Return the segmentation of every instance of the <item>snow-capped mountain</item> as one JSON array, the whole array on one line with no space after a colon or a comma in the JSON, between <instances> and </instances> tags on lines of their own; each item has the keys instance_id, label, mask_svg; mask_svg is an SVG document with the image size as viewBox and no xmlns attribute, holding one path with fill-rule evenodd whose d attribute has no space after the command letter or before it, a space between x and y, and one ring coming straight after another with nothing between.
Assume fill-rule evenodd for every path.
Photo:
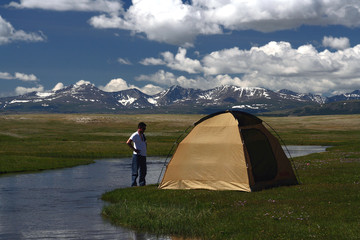
<instances>
[{"instance_id":1,"label":"snow-capped mountain","mask_svg":"<svg viewBox=\"0 0 360 240\"><path fill-rule=\"evenodd\" d=\"M347 93L339 95L338 95L331 97L328 98L328 102L346 101L351 100L356 100L360 99L360 90L356 90L350 93Z\"/></svg>"},{"instance_id":2,"label":"snow-capped mountain","mask_svg":"<svg viewBox=\"0 0 360 240\"><path fill-rule=\"evenodd\" d=\"M179 86L173 86L168 89L161 92L155 95L150 98L150 102L156 106L164 106L176 104L179 105L193 104L193 102L197 97L200 94L201 90L195 89L186 89Z\"/></svg>"},{"instance_id":3,"label":"snow-capped mountain","mask_svg":"<svg viewBox=\"0 0 360 240\"><path fill-rule=\"evenodd\" d=\"M127 108L140 108L149 107L153 105L149 102L150 96L143 93L137 89L127 89L129 90L125 90L111 93L111 95L116 102L117 106L121 106Z\"/></svg>"},{"instance_id":4,"label":"snow-capped mountain","mask_svg":"<svg viewBox=\"0 0 360 240\"><path fill-rule=\"evenodd\" d=\"M154 95L147 95L136 89L132 89L116 92L106 92L99 89L92 84L85 82L75 84L56 91L42 92L33 92L28 94L12 97L0 98L0 112L32 112L89 113L93 112L106 113L112 112L114 113L135 112L140 110L145 113L158 112L166 112L170 109L174 112L182 112L186 109L189 111L206 112L206 110L237 108L247 111L256 112L264 112L288 109L310 105L319 105L331 101L355 99L360 99L360 90L347 94L340 95L329 98L325 98L318 95L297 93L285 89L277 92L262 88L246 88L226 85L208 90L185 88L178 86L173 86L166 90Z\"/></svg>"},{"instance_id":5,"label":"snow-capped mountain","mask_svg":"<svg viewBox=\"0 0 360 240\"><path fill-rule=\"evenodd\" d=\"M308 101L316 102L320 104L323 104L327 102L327 98L323 97L319 95L315 95L310 93L306 94L298 93L285 89L283 89L279 91L278 92L282 98L286 99L290 99L307 102Z\"/></svg>"}]
</instances>

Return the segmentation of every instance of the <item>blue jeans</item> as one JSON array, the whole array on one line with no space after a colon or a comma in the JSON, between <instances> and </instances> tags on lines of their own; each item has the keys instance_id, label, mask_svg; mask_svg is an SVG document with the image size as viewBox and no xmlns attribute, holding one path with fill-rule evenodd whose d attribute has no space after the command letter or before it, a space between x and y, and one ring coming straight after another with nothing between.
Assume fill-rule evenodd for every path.
<instances>
[{"instance_id":1,"label":"blue jeans","mask_svg":"<svg viewBox=\"0 0 360 240\"><path fill-rule=\"evenodd\" d=\"M146 156L144 156L133 154L132 161L132 185L130 186L137 186L137 178L139 175L139 185L141 186L145 186L146 183L145 178L145 177L147 173Z\"/></svg>"}]
</instances>

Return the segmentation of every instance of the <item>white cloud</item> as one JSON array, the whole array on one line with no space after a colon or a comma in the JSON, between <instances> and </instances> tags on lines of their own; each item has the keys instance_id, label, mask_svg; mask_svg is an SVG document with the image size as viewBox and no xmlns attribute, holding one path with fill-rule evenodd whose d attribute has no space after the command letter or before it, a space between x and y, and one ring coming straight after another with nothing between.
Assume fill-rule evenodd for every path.
<instances>
[{"instance_id":1,"label":"white cloud","mask_svg":"<svg viewBox=\"0 0 360 240\"><path fill-rule=\"evenodd\" d=\"M110 80L105 86L99 86L98 88L106 92L116 92L125 90L130 89L137 89L145 93L150 95L155 94L163 90L163 88L156 86L152 84L148 84L143 87L139 87L131 84L128 84L124 79L120 78ZM80 80L75 85L79 86L85 84L92 84L88 81ZM64 87L62 83L58 83L54 88L53 91L58 88L60 89Z\"/></svg>"},{"instance_id":2,"label":"white cloud","mask_svg":"<svg viewBox=\"0 0 360 240\"><path fill-rule=\"evenodd\" d=\"M20 73L16 72L15 74L15 78L20 80L23 81L36 81L38 80L36 76L33 74L28 74Z\"/></svg>"},{"instance_id":3,"label":"white cloud","mask_svg":"<svg viewBox=\"0 0 360 240\"><path fill-rule=\"evenodd\" d=\"M10 73L6 72L0 72L0 79L6 79L11 80L9 79L14 79L14 78Z\"/></svg>"},{"instance_id":4,"label":"white cloud","mask_svg":"<svg viewBox=\"0 0 360 240\"><path fill-rule=\"evenodd\" d=\"M121 78L116 78L118 79L113 79L108 83L104 86L99 86L99 90L100 89L107 92L115 92L125 90L131 88L135 88L135 86L133 85L128 85L126 81L125 80Z\"/></svg>"},{"instance_id":5,"label":"white cloud","mask_svg":"<svg viewBox=\"0 0 360 240\"><path fill-rule=\"evenodd\" d=\"M148 84L141 88L137 88L144 93L149 95L153 95L160 92L164 90L162 87L156 86L152 84Z\"/></svg>"},{"instance_id":6,"label":"white cloud","mask_svg":"<svg viewBox=\"0 0 360 240\"><path fill-rule=\"evenodd\" d=\"M128 30L136 34L141 34L152 40L185 47L193 46L196 37L202 35L221 34L225 31L252 29L258 31L267 32L297 28L303 25L341 25L349 27L360 27L360 2L353 0L335 0L329 1L309 0L305 1L293 0L253 0L249 1L227 0L194 0L190 1L174 0L134 0L129 8L125 10L120 0L79 0L75 1L59 0L46 1L42 0L20 0L20 3L13 1L7 6L19 8L33 8L58 11L87 11L102 12L102 14L93 17L88 21L94 28L114 28Z\"/></svg>"},{"instance_id":7,"label":"white cloud","mask_svg":"<svg viewBox=\"0 0 360 240\"><path fill-rule=\"evenodd\" d=\"M53 91L57 91L64 88L64 84L60 82L56 84L52 90Z\"/></svg>"},{"instance_id":8,"label":"white cloud","mask_svg":"<svg viewBox=\"0 0 360 240\"><path fill-rule=\"evenodd\" d=\"M311 45L303 45L296 49L286 42L271 42L261 47L254 47L249 50L241 50L237 48L227 49L220 51L213 52L202 59L204 69L204 73L215 75L220 74L243 74L242 80L253 83L253 86L260 86L275 89L287 88L299 92L312 92L325 93L332 89L360 89L360 67L358 63L360 60L360 45L340 51L332 52L327 50L319 52Z\"/></svg>"},{"instance_id":9,"label":"white cloud","mask_svg":"<svg viewBox=\"0 0 360 240\"><path fill-rule=\"evenodd\" d=\"M239 78L240 77L232 77L226 74L224 75L218 75L213 79L210 78L210 81L216 83L216 86L227 85L232 85L244 87L256 87L250 83L252 82L248 82Z\"/></svg>"},{"instance_id":10,"label":"white cloud","mask_svg":"<svg viewBox=\"0 0 360 240\"><path fill-rule=\"evenodd\" d=\"M118 15L104 15L96 16L90 19L89 23L96 28L116 28L129 30L135 33L144 33L148 39L183 46L192 46L193 42L198 34L214 34L222 32L220 27L216 24L207 22L202 20L203 17L201 12L193 6L188 4L183 4L181 0L148 0L146 1L133 1L133 5L125 12Z\"/></svg>"},{"instance_id":11,"label":"white cloud","mask_svg":"<svg viewBox=\"0 0 360 240\"><path fill-rule=\"evenodd\" d=\"M323 46L328 47L330 47L334 49L341 50L346 49L350 47L350 42L348 38L344 37L339 38L335 38L331 36L325 36L322 42Z\"/></svg>"},{"instance_id":12,"label":"white cloud","mask_svg":"<svg viewBox=\"0 0 360 240\"><path fill-rule=\"evenodd\" d=\"M181 58L177 58L169 52L162 53L163 58L158 60L159 62L173 70L181 70L189 74L190 72L190 77L182 76L177 76L173 73L163 70L161 70L151 75L140 75L135 79L139 81L149 81L162 86L181 85L179 86L206 89L221 85L228 84L247 87L263 87L275 90L279 90L285 88L298 92L311 92L327 94L335 89L342 89L346 91L353 89L360 89L360 45L333 52L326 50L320 52L313 46L309 44L294 48L287 42L270 42L264 46L254 47L248 50L244 50L237 47L212 52L206 55L201 59L190 59L186 57L184 53L178 52ZM186 65L185 62L194 64Z\"/></svg>"},{"instance_id":13,"label":"white cloud","mask_svg":"<svg viewBox=\"0 0 360 240\"><path fill-rule=\"evenodd\" d=\"M15 30L15 28L8 22L0 16L0 45L8 44L15 41L37 42L46 40L46 38L41 32L39 33L27 33L22 30Z\"/></svg>"},{"instance_id":14,"label":"white cloud","mask_svg":"<svg viewBox=\"0 0 360 240\"><path fill-rule=\"evenodd\" d=\"M23 81L38 81L38 78L33 74L29 74L21 73L17 72L13 75L9 73L5 72L0 72L0 79L6 79L10 80L15 79Z\"/></svg>"},{"instance_id":15,"label":"white cloud","mask_svg":"<svg viewBox=\"0 0 360 240\"><path fill-rule=\"evenodd\" d=\"M21 95L32 92L36 91L38 92L42 92L44 91L44 87L42 85L38 85L40 86L29 88L22 87L20 86L16 87L15 91L16 95Z\"/></svg>"},{"instance_id":16,"label":"white cloud","mask_svg":"<svg viewBox=\"0 0 360 240\"><path fill-rule=\"evenodd\" d=\"M80 80L74 84L76 85L75 86L87 85L91 85L93 84L89 81L84 80Z\"/></svg>"},{"instance_id":17,"label":"white cloud","mask_svg":"<svg viewBox=\"0 0 360 240\"><path fill-rule=\"evenodd\" d=\"M118 60L117 61L121 64L128 65L132 65L131 61L130 61L127 59L122 58L118 58Z\"/></svg>"},{"instance_id":18,"label":"white cloud","mask_svg":"<svg viewBox=\"0 0 360 240\"><path fill-rule=\"evenodd\" d=\"M171 72L167 72L163 70L159 70L159 71L153 74L149 75L141 75L136 78L137 81L148 81L156 83L162 85L167 86L178 85L177 77L172 73Z\"/></svg>"},{"instance_id":19,"label":"white cloud","mask_svg":"<svg viewBox=\"0 0 360 240\"><path fill-rule=\"evenodd\" d=\"M147 58L140 61L140 64L147 65L145 66L152 65L166 65L166 62L161 59L157 58L156 58L150 57L152 58Z\"/></svg>"},{"instance_id":20,"label":"white cloud","mask_svg":"<svg viewBox=\"0 0 360 240\"><path fill-rule=\"evenodd\" d=\"M190 73L197 73L201 72L202 68L200 61L192 59L186 57L187 50L184 48L179 48L177 53L175 56L173 53L169 52L165 52L161 53L163 59L148 58L141 61L142 65L165 65L170 68L174 70L184 71Z\"/></svg>"},{"instance_id":21,"label":"white cloud","mask_svg":"<svg viewBox=\"0 0 360 240\"><path fill-rule=\"evenodd\" d=\"M292 48L291 44L287 42L272 42L260 47L253 47L249 50L241 50L237 48L227 49L213 52L203 58L202 62L205 74L210 74L235 73L233 74L259 72L267 75L292 77L297 76L311 76L315 77L318 76L338 74L344 71L350 71L350 66L352 74L357 74L354 69L354 63L358 61L360 57L360 45L342 51L338 51L333 53L327 50L319 52L311 45L303 45L296 49Z\"/></svg>"},{"instance_id":22,"label":"white cloud","mask_svg":"<svg viewBox=\"0 0 360 240\"><path fill-rule=\"evenodd\" d=\"M119 1L115 0L78 0L74 1L64 0L53 0L49 1L39 0L20 0L20 3L16 2L11 2L7 5L10 7L21 8L21 9L25 8L38 9L50 10L59 11L89 11L112 12L116 12L122 10L122 5Z\"/></svg>"},{"instance_id":23,"label":"white cloud","mask_svg":"<svg viewBox=\"0 0 360 240\"><path fill-rule=\"evenodd\" d=\"M93 26L97 28L118 28L132 31L134 33L142 33L146 35L148 39L180 46L192 46L197 36L200 35L221 34L225 30L245 30L250 29L264 32L268 32L289 29L293 29L303 25L343 25L349 27L356 27L360 25L360 2L351 0L338 0L326 1L310 0L306 1L290 0L270 0L266 1L260 0L245 1L229 0L225 1L221 0L195 0L184 3L180 0L147 0L145 1L133 1L133 5L129 9L119 12L119 14L104 14L92 17L89 22Z\"/></svg>"},{"instance_id":24,"label":"white cloud","mask_svg":"<svg viewBox=\"0 0 360 240\"><path fill-rule=\"evenodd\" d=\"M115 92L134 88L139 90L147 94L152 95L157 93L163 90L163 88L156 86L152 84L148 84L141 88L134 85L128 84L125 80L121 78L116 78L118 79L113 79L108 83L104 86L99 86L99 90L100 89L107 92Z\"/></svg>"},{"instance_id":25,"label":"white cloud","mask_svg":"<svg viewBox=\"0 0 360 240\"><path fill-rule=\"evenodd\" d=\"M178 85L187 88L204 89L209 89L217 86L226 85L247 86L249 83L243 81L237 77L232 77L228 75L206 76L197 76L194 78L190 78L183 76L177 76L171 72L167 72L163 70L160 70L154 74L148 75L141 75L136 78L137 81L150 81L165 87L169 87L174 85Z\"/></svg>"}]
</instances>

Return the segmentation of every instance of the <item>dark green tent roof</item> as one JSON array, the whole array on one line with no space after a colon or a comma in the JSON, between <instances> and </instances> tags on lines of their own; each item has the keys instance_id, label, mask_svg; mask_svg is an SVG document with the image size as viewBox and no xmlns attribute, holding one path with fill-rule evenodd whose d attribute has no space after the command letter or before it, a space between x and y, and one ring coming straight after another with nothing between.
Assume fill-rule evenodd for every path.
<instances>
[{"instance_id":1,"label":"dark green tent roof","mask_svg":"<svg viewBox=\"0 0 360 240\"><path fill-rule=\"evenodd\" d=\"M215 116L221 114L228 113L230 112L238 122L239 126L244 126L260 124L262 123L262 120L257 117L253 115L242 111L234 110L225 110L227 111L222 111L214 113L204 117L198 121L194 124L195 126L204 121Z\"/></svg>"}]
</instances>

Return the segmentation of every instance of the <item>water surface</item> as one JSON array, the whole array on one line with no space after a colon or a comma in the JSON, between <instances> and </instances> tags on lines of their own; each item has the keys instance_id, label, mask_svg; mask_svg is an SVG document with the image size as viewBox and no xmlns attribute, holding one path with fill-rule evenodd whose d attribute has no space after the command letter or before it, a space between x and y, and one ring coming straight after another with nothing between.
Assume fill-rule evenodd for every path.
<instances>
[{"instance_id":1,"label":"water surface","mask_svg":"<svg viewBox=\"0 0 360 240\"><path fill-rule=\"evenodd\" d=\"M295 157L308 155L314 153L325 152L327 147L329 146L322 146L304 145L290 145L288 146L283 146L283 148L285 152L288 157ZM287 150L288 148L289 152Z\"/></svg>"},{"instance_id":2,"label":"water surface","mask_svg":"<svg viewBox=\"0 0 360 240\"><path fill-rule=\"evenodd\" d=\"M147 234L137 233L127 229L113 226L101 217L101 209L105 203L99 199L105 191L131 186L131 158L115 159L100 160L93 164L64 169L43 171L35 173L0 175L0 239L79 239L83 240L88 239L115 239L124 240L131 239L135 240L156 239L163 240L172 238L164 237L158 237ZM147 184L157 183L159 175L165 159L153 157L148 157L148 167ZM310 146L288 146L292 157L318 152L325 151L326 147Z\"/></svg>"},{"instance_id":3,"label":"water surface","mask_svg":"<svg viewBox=\"0 0 360 240\"><path fill-rule=\"evenodd\" d=\"M104 202L99 199L104 192L119 188L130 187L131 177L130 159L108 159L97 161L93 164L71 168L24 174L13 174L0 177L0 239L119 239L123 240L130 239L168 239L154 237L144 234L136 233L120 227L113 226L103 219L100 215ZM164 159L148 158L148 183L156 183L162 166Z\"/></svg>"}]
</instances>

